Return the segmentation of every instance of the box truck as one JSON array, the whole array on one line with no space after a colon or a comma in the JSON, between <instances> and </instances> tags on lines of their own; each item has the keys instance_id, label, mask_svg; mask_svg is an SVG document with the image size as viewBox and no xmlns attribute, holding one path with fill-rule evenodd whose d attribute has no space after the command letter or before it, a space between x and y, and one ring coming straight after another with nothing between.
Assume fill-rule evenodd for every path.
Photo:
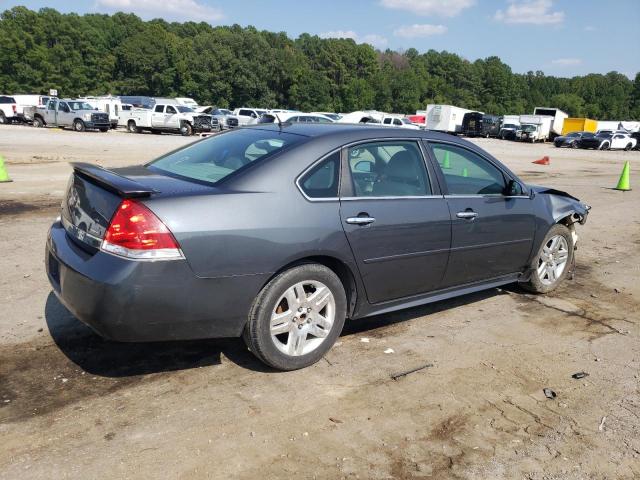
<instances>
[{"instance_id":1,"label":"box truck","mask_svg":"<svg viewBox=\"0 0 640 480\"><path fill-rule=\"evenodd\" d=\"M521 130L519 133L519 140L531 142L531 143L541 141L543 142L549 139L551 134L551 127L555 117L544 115L521 115L519 119L521 126Z\"/></svg>"},{"instance_id":2,"label":"box truck","mask_svg":"<svg viewBox=\"0 0 640 480\"><path fill-rule=\"evenodd\" d=\"M422 110L416 111L416 115L426 115L426 129L456 134L462 133L462 123L465 114L473 111L466 109L450 105L444 105L428 104L426 110Z\"/></svg>"},{"instance_id":3,"label":"box truck","mask_svg":"<svg viewBox=\"0 0 640 480\"><path fill-rule=\"evenodd\" d=\"M594 133L598 130L598 121L586 118L570 118L565 118L561 135L565 135L572 132L589 132Z\"/></svg>"},{"instance_id":4,"label":"box truck","mask_svg":"<svg viewBox=\"0 0 640 480\"><path fill-rule=\"evenodd\" d=\"M568 114L560 109L548 107L535 107L533 114L535 115L550 116L554 118L551 125L549 138L552 140L557 136L562 135L563 124L565 119L568 118Z\"/></svg>"}]
</instances>

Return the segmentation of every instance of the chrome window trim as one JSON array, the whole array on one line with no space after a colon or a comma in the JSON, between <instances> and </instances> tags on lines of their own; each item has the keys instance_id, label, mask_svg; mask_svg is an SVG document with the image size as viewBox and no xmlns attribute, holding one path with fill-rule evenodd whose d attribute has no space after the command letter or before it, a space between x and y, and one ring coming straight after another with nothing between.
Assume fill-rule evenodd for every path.
<instances>
[{"instance_id":1,"label":"chrome window trim","mask_svg":"<svg viewBox=\"0 0 640 480\"><path fill-rule=\"evenodd\" d=\"M350 197L343 197L339 199L342 201L370 200L389 200L412 199L441 199L446 198L442 195L426 195L422 196L372 196Z\"/></svg>"},{"instance_id":2,"label":"chrome window trim","mask_svg":"<svg viewBox=\"0 0 640 480\"><path fill-rule=\"evenodd\" d=\"M513 198L523 198L530 199L530 195L514 195L508 196L500 194L448 194L443 196L445 199L464 198L502 198L506 199Z\"/></svg>"},{"instance_id":3,"label":"chrome window trim","mask_svg":"<svg viewBox=\"0 0 640 480\"><path fill-rule=\"evenodd\" d=\"M296 177L295 183L297 188L306 200L312 202L330 202L339 201L339 196L334 197L318 198L309 197L305 192L300 182L302 178L320 163L325 160L332 155L336 153L340 153L343 147L339 147L332 150L315 161L312 164ZM339 165L338 184L338 192L340 192L342 178L341 171L341 157L340 159Z\"/></svg>"}]
</instances>

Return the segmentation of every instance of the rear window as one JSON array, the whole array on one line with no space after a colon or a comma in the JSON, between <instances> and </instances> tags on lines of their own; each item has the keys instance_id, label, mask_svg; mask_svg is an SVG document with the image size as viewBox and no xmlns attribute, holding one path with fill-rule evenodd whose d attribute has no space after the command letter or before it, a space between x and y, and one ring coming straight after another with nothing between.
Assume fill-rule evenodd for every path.
<instances>
[{"instance_id":1,"label":"rear window","mask_svg":"<svg viewBox=\"0 0 640 480\"><path fill-rule=\"evenodd\" d=\"M272 156L304 140L306 137L286 133L276 130L243 129L232 131L209 138L168 154L148 164L149 168L171 175L202 182L215 183L258 160L262 160Z\"/></svg>"}]
</instances>

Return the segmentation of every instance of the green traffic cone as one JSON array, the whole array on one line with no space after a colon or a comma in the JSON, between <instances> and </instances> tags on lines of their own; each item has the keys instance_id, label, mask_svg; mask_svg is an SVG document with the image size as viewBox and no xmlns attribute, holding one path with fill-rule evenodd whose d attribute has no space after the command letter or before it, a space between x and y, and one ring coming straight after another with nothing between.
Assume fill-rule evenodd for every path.
<instances>
[{"instance_id":1,"label":"green traffic cone","mask_svg":"<svg viewBox=\"0 0 640 480\"><path fill-rule=\"evenodd\" d=\"M450 161L450 152L448 151L444 151L444 155L443 164L442 168L446 169L450 169L451 168Z\"/></svg>"},{"instance_id":2,"label":"green traffic cone","mask_svg":"<svg viewBox=\"0 0 640 480\"><path fill-rule=\"evenodd\" d=\"M1 154L0 157L0 183L6 182L10 182L12 181L9 176L4 163L4 158Z\"/></svg>"},{"instance_id":3,"label":"green traffic cone","mask_svg":"<svg viewBox=\"0 0 640 480\"><path fill-rule=\"evenodd\" d=\"M631 190L630 185L630 165L629 161L626 161L620 177L617 185L615 188L616 190L627 191Z\"/></svg>"}]
</instances>

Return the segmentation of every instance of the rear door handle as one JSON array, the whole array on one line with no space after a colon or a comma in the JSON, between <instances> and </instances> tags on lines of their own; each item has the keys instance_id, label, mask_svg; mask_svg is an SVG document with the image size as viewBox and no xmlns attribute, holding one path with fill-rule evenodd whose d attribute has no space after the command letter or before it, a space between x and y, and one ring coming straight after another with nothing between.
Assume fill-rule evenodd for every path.
<instances>
[{"instance_id":1,"label":"rear door handle","mask_svg":"<svg viewBox=\"0 0 640 480\"><path fill-rule=\"evenodd\" d=\"M478 215L476 212L470 211L462 211L464 212L459 212L455 215L459 218L471 220L475 219Z\"/></svg>"},{"instance_id":2,"label":"rear door handle","mask_svg":"<svg viewBox=\"0 0 640 480\"><path fill-rule=\"evenodd\" d=\"M372 223L375 222L375 218L366 216L361 216L363 217L357 216L359 217L350 217L346 219L346 223L356 225L367 225Z\"/></svg>"}]
</instances>

